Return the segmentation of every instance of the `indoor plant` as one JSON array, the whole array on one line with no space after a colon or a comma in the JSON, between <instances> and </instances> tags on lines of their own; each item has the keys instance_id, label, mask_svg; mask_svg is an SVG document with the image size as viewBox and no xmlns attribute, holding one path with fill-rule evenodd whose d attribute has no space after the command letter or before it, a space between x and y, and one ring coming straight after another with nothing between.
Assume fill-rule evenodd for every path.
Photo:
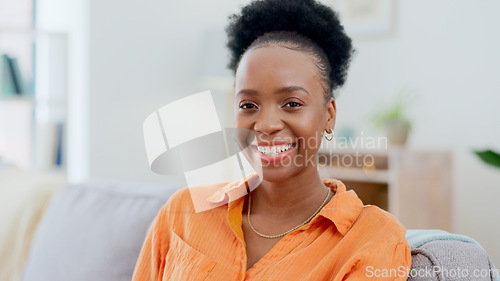
<instances>
[{"instance_id":1,"label":"indoor plant","mask_svg":"<svg viewBox=\"0 0 500 281\"><path fill-rule=\"evenodd\" d=\"M483 151L474 151L475 154L485 163L489 165L493 166L497 168L500 168L500 154L494 151L490 150L485 150Z\"/></svg>"},{"instance_id":2,"label":"indoor plant","mask_svg":"<svg viewBox=\"0 0 500 281\"><path fill-rule=\"evenodd\" d=\"M387 107L383 107L372 115L372 119L375 128L383 128L387 131L388 143L398 145L405 145L411 128L411 120L406 116L405 111L407 110L408 102L408 93L401 91Z\"/></svg>"}]
</instances>

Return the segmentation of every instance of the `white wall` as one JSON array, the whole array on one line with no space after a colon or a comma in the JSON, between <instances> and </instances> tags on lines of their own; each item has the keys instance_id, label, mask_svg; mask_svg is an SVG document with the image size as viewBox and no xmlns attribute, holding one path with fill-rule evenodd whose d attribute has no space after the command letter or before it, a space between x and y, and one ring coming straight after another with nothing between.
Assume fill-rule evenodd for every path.
<instances>
[{"instance_id":1,"label":"white wall","mask_svg":"<svg viewBox=\"0 0 500 281\"><path fill-rule=\"evenodd\" d=\"M338 99L338 124L351 125L362 131L369 131L367 114L403 87L419 95L411 110L415 126L409 145L416 148L437 148L452 149L454 153L455 193L455 232L466 234L478 240L488 251L496 263L500 265L500 225L499 221L500 171L486 167L469 152L473 149L489 147L500 149L498 124L500 113L496 109L500 104L500 84L498 79L500 60L498 52L500 48L499 18L500 2L495 0L422 0L416 1L400 0L397 11L397 33L390 37L354 43L358 52L351 69L348 82ZM85 116L86 112L80 112L82 118L90 118L90 132L82 138L91 137L87 148L83 143L83 151L89 151L89 163L75 158L71 164L88 170L91 178L109 177L130 180L165 181L169 177L153 175L148 168L142 136L142 122L149 113L172 100L202 90L198 83L204 63L207 31L220 30L219 37L223 32L227 15L245 1L168 1L90 0L90 97L90 116ZM225 50L222 43L214 49L213 57L223 57ZM213 66L215 72L224 73L222 64ZM220 101L220 110L226 108ZM74 130L74 137L81 133Z\"/></svg>"},{"instance_id":2,"label":"white wall","mask_svg":"<svg viewBox=\"0 0 500 281\"><path fill-rule=\"evenodd\" d=\"M90 2L86 0L37 0L36 9L36 13L37 29L48 32L66 33L68 36L68 72L67 123L67 166L68 180L71 182L82 182L88 179L90 175L90 164L89 160L90 138L89 122L90 116L89 101L89 67L88 63L89 57L89 21L90 21L88 4Z\"/></svg>"},{"instance_id":3,"label":"white wall","mask_svg":"<svg viewBox=\"0 0 500 281\"><path fill-rule=\"evenodd\" d=\"M200 68L207 69L202 56L206 42L205 33L214 30L223 31L226 15L232 10L237 11L237 4L232 1L152 1L142 2L126 0L111 0L107 1L91 1L91 109L91 177L115 177L124 179L165 181L167 177L152 174L148 166L142 133L142 122L150 113L169 102L186 95L193 94L203 89L199 85ZM221 73L226 73L222 62ZM223 50L223 41L217 50Z\"/></svg>"},{"instance_id":4,"label":"white wall","mask_svg":"<svg viewBox=\"0 0 500 281\"><path fill-rule=\"evenodd\" d=\"M454 173L455 193L452 199L455 206L455 231L475 238L486 248L496 264L500 266L500 170L491 168L483 164L470 152L474 149L493 148L500 152L500 110L500 85L498 77L500 73L500 20L498 16L500 2L492 0L486 1L426 0L398 2L396 34L386 39L356 42L357 56L353 62L348 81L338 99L338 124L346 123L369 132L369 112L388 101L398 90L405 89L417 94L410 112L415 125L408 145L417 149L434 148L451 149L454 153Z\"/></svg>"}]
</instances>

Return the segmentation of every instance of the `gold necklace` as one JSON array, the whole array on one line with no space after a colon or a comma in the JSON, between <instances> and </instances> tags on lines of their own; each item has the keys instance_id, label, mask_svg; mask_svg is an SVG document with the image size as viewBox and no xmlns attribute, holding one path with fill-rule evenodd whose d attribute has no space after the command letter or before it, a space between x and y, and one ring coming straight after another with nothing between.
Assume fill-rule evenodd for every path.
<instances>
[{"instance_id":1,"label":"gold necklace","mask_svg":"<svg viewBox=\"0 0 500 281\"><path fill-rule=\"evenodd\" d=\"M319 213L322 208L326 203L329 197L331 192L330 188L328 188L328 192L326 197L325 199L318 209L305 221L301 224L289 230L284 233L276 235L266 235L259 232L254 228L252 224L250 219L251 201L251 192L249 193L248 212L247 216L248 222L248 223L253 231L260 236L266 238L271 239L281 237L299 228L307 223L315 216Z\"/></svg>"}]
</instances>

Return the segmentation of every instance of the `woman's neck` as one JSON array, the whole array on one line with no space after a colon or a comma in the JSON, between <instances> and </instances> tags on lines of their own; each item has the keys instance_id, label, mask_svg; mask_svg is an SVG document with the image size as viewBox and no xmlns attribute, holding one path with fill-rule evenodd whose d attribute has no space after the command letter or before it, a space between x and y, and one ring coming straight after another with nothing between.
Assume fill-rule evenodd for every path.
<instances>
[{"instance_id":1,"label":"woman's neck","mask_svg":"<svg viewBox=\"0 0 500 281\"><path fill-rule=\"evenodd\" d=\"M316 169L314 171L290 177L283 181L275 182L263 181L256 189L252 191L252 202L251 211L255 216L264 215L276 220L291 219L303 216L308 216L316 210L324 200L328 192L328 188L323 183Z\"/></svg>"}]
</instances>

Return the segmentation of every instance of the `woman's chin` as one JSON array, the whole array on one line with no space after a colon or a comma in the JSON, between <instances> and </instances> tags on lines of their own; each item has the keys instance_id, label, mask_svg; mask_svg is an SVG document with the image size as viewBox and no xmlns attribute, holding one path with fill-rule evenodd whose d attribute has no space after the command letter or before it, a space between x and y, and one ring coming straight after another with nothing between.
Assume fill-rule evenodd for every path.
<instances>
[{"instance_id":1,"label":"woman's chin","mask_svg":"<svg viewBox=\"0 0 500 281\"><path fill-rule=\"evenodd\" d=\"M283 181L289 179L292 175L296 173L297 167L287 166L278 165L274 165L270 164L271 165L264 165L262 166L262 170L263 180L270 182L276 182Z\"/></svg>"},{"instance_id":2,"label":"woman's chin","mask_svg":"<svg viewBox=\"0 0 500 281\"><path fill-rule=\"evenodd\" d=\"M289 178L289 177L290 176L285 173L278 173L270 171L266 171L266 169L264 169L263 172L263 180L267 182L280 182L284 181Z\"/></svg>"}]
</instances>

